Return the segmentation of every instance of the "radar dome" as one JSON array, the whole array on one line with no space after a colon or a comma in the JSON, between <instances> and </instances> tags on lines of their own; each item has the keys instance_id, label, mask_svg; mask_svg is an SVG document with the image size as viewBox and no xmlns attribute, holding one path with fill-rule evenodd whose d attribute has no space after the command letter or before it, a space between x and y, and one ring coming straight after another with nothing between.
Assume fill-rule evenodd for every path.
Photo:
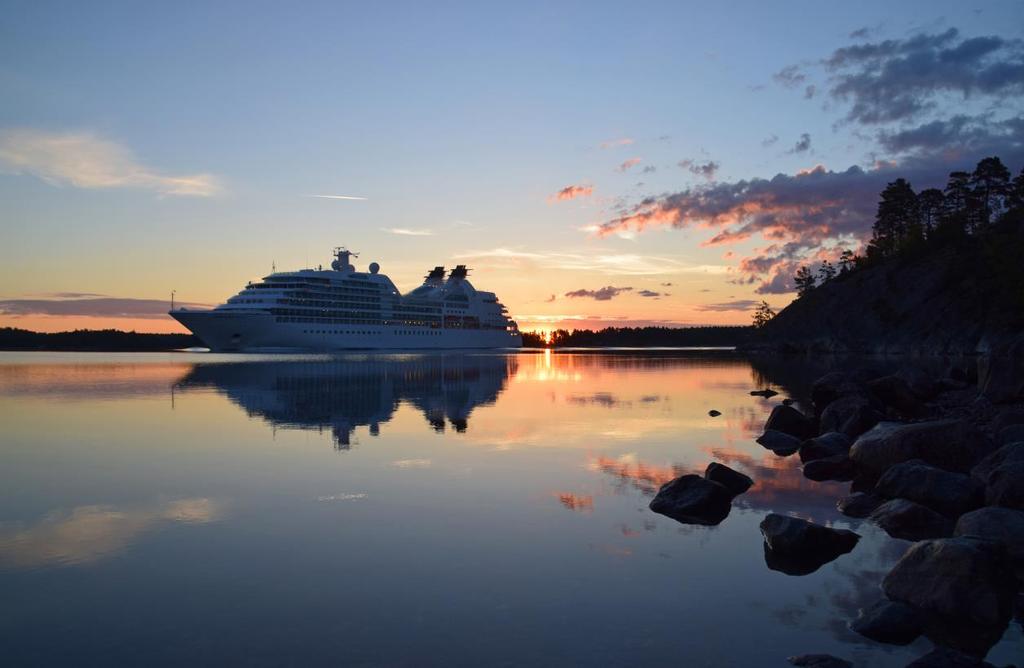
<instances>
[{"instance_id":1,"label":"radar dome","mask_svg":"<svg viewBox=\"0 0 1024 668\"><path fill-rule=\"evenodd\" d=\"M371 274L376 274L379 272L380 266L377 262L372 262L369 266L369 270Z\"/></svg>"}]
</instances>

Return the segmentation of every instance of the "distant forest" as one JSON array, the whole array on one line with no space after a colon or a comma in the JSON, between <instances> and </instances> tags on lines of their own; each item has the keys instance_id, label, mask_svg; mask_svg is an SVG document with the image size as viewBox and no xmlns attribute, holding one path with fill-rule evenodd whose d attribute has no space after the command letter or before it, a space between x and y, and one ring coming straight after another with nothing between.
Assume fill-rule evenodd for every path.
<instances>
[{"instance_id":1,"label":"distant forest","mask_svg":"<svg viewBox=\"0 0 1024 668\"><path fill-rule=\"evenodd\" d=\"M43 333L8 327L0 329L0 350L30 351L34 350L57 351L141 352L166 351L202 345L192 334L158 334L127 332L116 330L81 330L53 333Z\"/></svg>"},{"instance_id":2,"label":"distant forest","mask_svg":"<svg viewBox=\"0 0 1024 668\"><path fill-rule=\"evenodd\" d=\"M541 334L527 332L523 334L523 345L529 347L674 347L697 346L733 347L749 341L753 332L750 326L703 326L682 328L654 327L632 328L607 328L596 331L590 330L557 330L551 333L550 343Z\"/></svg>"}]
</instances>

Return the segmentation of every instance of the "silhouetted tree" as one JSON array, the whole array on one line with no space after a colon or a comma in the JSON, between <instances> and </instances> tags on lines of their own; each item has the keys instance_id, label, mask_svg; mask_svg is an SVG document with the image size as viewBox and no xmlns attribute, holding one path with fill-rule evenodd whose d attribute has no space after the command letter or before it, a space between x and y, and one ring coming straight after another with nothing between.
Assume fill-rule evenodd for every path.
<instances>
[{"instance_id":1,"label":"silhouetted tree","mask_svg":"<svg viewBox=\"0 0 1024 668\"><path fill-rule=\"evenodd\" d=\"M1004 210L1006 199L1010 193L1011 175L1009 171L998 157L987 157L978 163L975 170L971 176L972 191L978 205L978 225L989 225L993 220L993 216L1000 214Z\"/></svg>"},{"instance_id":2,"label":"silhouetted tree","mask_svg":"<svg viewBox=\"0 0 1024 668\"><path fill-rule=\"evenodd\" d=\"M794 283L798 296L803 296L813 290L816 284L814 275L809 268L805 266L801 266L797 271L794 278Z\"/></svg>"},{"instance_id":3,"label":"silhouetted tree","mask_svg":"<svg viewBox=\"0 0 1024 668\"><path fill-rule=\"evenodd\" d=\"M943 228L943 236L948 238L959 236L967 232L971 226L971 209L973 205L973 195L970 185L970 176L967 172L955 171L950 173L944 192L944 209L941 222Z\"/></svg>"},{"instance_id":4,"label":"silhouetted tree","mask_svg":"<svg viewBox=\"0 0 1024 668\"><path fill-rule=\"evenodd\" d=\"M945 197L942 191L936 188L929 188L920 192L917 197L921 223L925 236L929 236L938 224L944 212L945 202Z\"/></svg>"},{"instance_id":5,"label":"silhouetted tree","mask_svg":"<svg viewBox=\"0 0 1024 668\"><path fill-rule=\"evenodd\" d=\"M885 257L894 253L906 238L916 238L921 236L920 219L917 197L910 185L905 179L900 178L888 184L882 192L873 229L873 237L869 245L874 249L871 253Z\"/></svg>"},{"instance_id":6,"label":"silhouetted tree","mask_svg":"<svg viewBox=\"0 0 1024 668\"><path fill-rule=\"evenodd\" d=\"M823 260L818 270L818 274L821 285L833 279L836 274L836 268L827 260Z\"/></svg>"},{"instance_id":7,"label":"silhouetted tree","mask_svg":"<svg viewBox=\"0 0 1024 668\"><path fill-rule=\"evenodd\" d=\"M857 259L853 251L849 249L844 249L839 257L840 274L844 274L853 269Z\"/></svg>"},{"instance_id":8,"label":"silhouetted tree","mask_svg":"<svg viewBox=\"0 0 1024 668\"><path fill-rule=\"evenodd\" d=\"M753 317L753 326L756 328L764 327L775 315L775 313L766 301L762 301L755 311Z\"/></svg>"}]
</instances>

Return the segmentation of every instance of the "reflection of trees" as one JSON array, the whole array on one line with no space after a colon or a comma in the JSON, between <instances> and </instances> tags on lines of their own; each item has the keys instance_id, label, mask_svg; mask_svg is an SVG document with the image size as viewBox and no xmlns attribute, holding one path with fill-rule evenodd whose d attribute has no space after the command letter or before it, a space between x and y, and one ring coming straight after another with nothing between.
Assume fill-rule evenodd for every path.
<instances>
[{"instance_id":1,"label":"reflection of trees","mask_svg":"<svg viewBox=\"0 0 1024 668\"><path fill-rule=\"evenodd\" d=\"M508 378L516 370L515 356L489 355L425 355L421 356L346 357L296 361L261 361L196 365L178 384L180 389L212 388L226 395L250 415L260 417L280 428L317 429L330 428L338 449L348 449L352 433L358 426L368 426L371 435L378 435L381 424L391 420L399 403L406 401L422 411L428 423L437 431L444 431L447 423L459 433L467 430L469 416L477 406L493 403L504 389Z\"/></svg>"}]
</instances>

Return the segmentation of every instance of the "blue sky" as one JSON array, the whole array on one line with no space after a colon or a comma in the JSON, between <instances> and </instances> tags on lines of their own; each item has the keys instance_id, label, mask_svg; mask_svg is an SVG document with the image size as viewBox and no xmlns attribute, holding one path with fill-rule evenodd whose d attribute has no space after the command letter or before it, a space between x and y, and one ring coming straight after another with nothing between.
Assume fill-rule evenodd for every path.
<instances>
[{"instance_id":1,"label":"blue sky","mask_svg":"<svg viewBox=\"0 0 1024 668\"><path fill-rule=\"evenodd\" d=\"M830 171L871 165L879 147L862 125L843 122L844 102L826 94L827 78L819 69L798 86L786 87L775 75L790 65L810 70L841 46L957 30L962 39L991 35L1020 40L1024 16L1021 3L290 3L68 3L4 2L0 30L0 130L24 143L53 137L76 138L75 150L113 160L136 176L114 184L67 176L77 166L0 165L0 299L74 291L124 298L161 298L173 288L194 302L217 303L269 269L327 262L331 246L341 243L365 252L407 289L434 263L470 262L483 288L496 290L516 314L696 323L750 320L745 310L700 311L699 305L761 299L782 306L790 297L734 282L738 259L765 245L764 239L748 238L728 248L701 245L710 236L694 226L597 236L591 230L649 196L824 166ZM609 304L566 299L565 292L609 285L635 288ZM551 196L573 183L592 188L591 196L558 202ZM644 300L636 291L673 282L671 296ZM181 193L181 178L193 179L201 193ZM327 200L309 195L349 194L366 200ZM712 180L687 167L715 164ZM809 137L809 150L795 150L803 134ZM942 100L936 117L954 109ZM805 100L810 82L819 90Z\"/></svg>"}]
</instances>

